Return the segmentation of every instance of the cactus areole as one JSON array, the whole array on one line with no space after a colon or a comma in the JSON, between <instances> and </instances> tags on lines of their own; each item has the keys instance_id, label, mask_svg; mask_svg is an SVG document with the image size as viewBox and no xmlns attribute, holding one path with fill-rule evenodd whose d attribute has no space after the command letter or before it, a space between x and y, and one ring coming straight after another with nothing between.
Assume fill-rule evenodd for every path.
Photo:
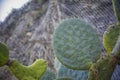
<instances>
[{"instance_id":1,"label":"cactus areole","mask_svg":"<svg viewBox=\"0 0 120 80\"><path fill-rule=\"evenodd\" d=\"M73 69L78 70L82 69L84 70L89 69L89 68L93 62L94 62L100 57L101 49L101 44L98 38L98 35L96 31L92 26L87 23L81 20L77 19L68 19L70 20L66 20L60 23L54 32L53 37L53 49L56 56L61 63L67 67Z\"/></svg>"}]
</instances>

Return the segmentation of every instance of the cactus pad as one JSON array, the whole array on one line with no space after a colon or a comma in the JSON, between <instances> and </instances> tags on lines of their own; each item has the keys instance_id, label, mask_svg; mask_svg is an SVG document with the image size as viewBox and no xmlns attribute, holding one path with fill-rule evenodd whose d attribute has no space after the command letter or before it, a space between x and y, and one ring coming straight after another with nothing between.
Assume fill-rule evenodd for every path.
<instances>
[{"instance_id":1,"label":"cactus pad","mask_svg":"<svg viewBox=\"0 0 120 80\"><path fill-rule=\"evenodd\" d=\"M19 64L15 59L11 65L9 65L9 67L10 71L20 80L39 80L45 71L46 69L46 62L44 60L40 59L36 60L33 64L29 66L25 66L21 64Z\"/></svg>"},{"instance_id":2,"label":"cactus pad","mask_svg":"<svg viewBox=\"0 0 120 80\"><path fill-rule=\"evenodd\" d=\"M0 67L5 65L7 62L9 58L9 50L6 45L0 42Z\"/></svg>"},{"instance_id":3,"label":"cactus pad","mask_svg":"<svg viewBox=\"0 0 120 80\"><path fill-rule=\"evenodd\" d=\"M98 62L93 64L90 69L90 72L88 80L110 80L113 72L114 72L114 69L117 63L117 59L115 57L109 56L105 56L105 57L100 59L99 61L98 59Z\"/></svg>"},{"instance_id":4,"label":"cactus pad","mask_svg":"<svg viewBox=\"0 0 120 80\"><path fill-rule=\"evenodd\" d=\"M63 77L59 78L54 80L74 80L72 78L68 77Z\"/></svg>"},{"instance_id":5,"label":"cactus pad","mask_svg":"<svg viewBox=\"0 0 120 80\"><path fill-rule=\"evenodd\" d=\"M48 68L44 74L41 78L40 80L54 80L56 77L55 73L51 70Z\"/></svg>"},{"instance_id":6,"label":"cactus pad","mask_svg":"<svg viewBox=\"0 0 120 80\"><path fill-rule=\"evenodd\" d=\"M74 70L66 68L64 65L61 65L61 66L58 72L58 77L65 77L65 76L73 78L75 80L88 80L88 75L89 71L87 70Z\"/></svg>"},{"instance_id":7,"label":"cactus pad","mask_svg":"<svg viewBox=\"0 0 120 80\"><path fill-rule=\"evenodd\" d=\"M120 21L120 0L112 0L113 5L114 13L119 23Z\"/></svg>"},{"instance_id":8,"label":"cactus pad","mask_svg":"<svg viewBox=\"0 0 120 80\"><path fill-rule=\"evenodd\" d=\"M107 29L108 30L104 32L103 38L103 42L104 46L108 53L112 53L113 48L114 48L120 34L120 24L114 24L116 25L112 25Z\"/></svg>"},{"instance_id":9,"label":"cactus pad","mask_svg":"<svg viewBox=\"0 0 120 80\"><path fill-rule=\"evenodd\" d=\"M101 44L98 38L98 35L95 29L94 29L87 23L78 19L68 19L70 20L66 20L59 24L59 25L54 32L53 37L53 49L56 56L60 62L69 68L78 70L81 69L89 69L89 68L93 62L95 62L99 57L101 53Z\"/></svg>"},{"instance_id":10,"label":"cactus pad","mask_svg":"<svg viewBox=\"0 0 120 80\"><path fill-rule=\"evenodd\" d=\"M60 69L62 64L61 64L59 60L55 57L54 62L54 66L57 72L58 70L59 72L59 68Z\"/></svg>"}]
</instances>

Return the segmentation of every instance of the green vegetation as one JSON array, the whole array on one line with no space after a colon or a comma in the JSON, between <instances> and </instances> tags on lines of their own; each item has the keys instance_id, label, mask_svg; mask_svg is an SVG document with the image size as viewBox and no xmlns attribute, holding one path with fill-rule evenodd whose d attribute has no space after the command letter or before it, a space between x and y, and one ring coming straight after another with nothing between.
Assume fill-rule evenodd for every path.
<instances>
[{"instance_id":1,"label":"green vegetation","mask_svg":"<svg viewBox=\"0 0 120 80\"><path fill-rule=\"evenodd\" d=\"M120 0L112 0L113 4L113 7L115 15L118 21L117 23L112 25L109 27L108 26L107 32L106 30L103 36L103 43L105 48L109 54L112 53L113 48L114 48L117 41L120 35ZM118 53L115 54L120 54L120 52L119 50Z\"/></svg>"},{"instance_id":2,"label":"green vegetation","mask_svg":"<svg viewBox=\"0 0 120 80\"><path fill-rule=\"evenodd\" d=\"M0 67L4 66L7 62L9 59L9 50L5 44L1 42L0 43Z\"/></svg>"},{"instance_id":3,"label":"green vegetation","mask_svg":"<svg viewBox=\"0 0 120 80\"><path fill-rule=\"evenodd\" d=\"M54 80L74 80L72 78L68 77L63 77L59 78Z\"/></svg>"},{"instance_id":4,"label":"green vegetation","mask_svg":"<svg viewBox=\"0 0 120 80\"><path fill-rule=\"evenodd\" d=\"M55 31L53 35L53 48L55 55L61 63L68 67L69 68L78 70L82 69L87 70L85 69L89 69L89 68L93 62L94 62L98 59L99 59L101 52L101 43L99 39L98 40L98 35L95 29L92 28L91 25L81 20L77 19L68 19L70 20L66 20L59 24L59 25Z\"/></svg>"},{"instance_id":5,"label":"green vegetation","mask_svg":"<svg viewBox=\"0 0 120 80\"><path fill-rule=\"evenodd\" d=\"M100 59L99 61L98 59L98 62L93 64L90 69L89 78L88 80L110 80L115 67L117 63L117 60L112 56L105 56L105 57Z\"/></svg>"},{"instance_id":6,"label":"green vegetation","mask_svg":"<svg viewBox=\"0 0 120 80\"><path fill-rule=\"evenodd\" d=\"M101 50L100 46L101 46L98 39L98 36L95 30L88 24L80 20L76 19L72 19L66 20L59 24L59 25L55 31L53 37L53 48L55 55L58 59L64 66L60 65L61 66L58 71L58 76L59 78L59 75L70 77L68 76L72 76L72 74L76 75L77 72L75 73L69 70L67 70L67 68L74 69L79 69L85 71L85 70L89 70L88 76L89 77L82 80L110 80L115 67L119 62L119 60L118 58L120 54L120 49L118 49L115 54L114 51L113 50L118 42L118 39L120 35L120 8L119 10L120 4L119 6L120 0L112 0L114 9L115 15L118 21L116 24L114 24L108 28L105 32L103 36L103 44L108 54L100 58ZM77 80L81 80L82 78L80 79L75 79ZM66 75L66 74L70 74L71 75ZM84 74L80 74L78 75L82 75ZM66 67L66 68L64 67L65 65ZM98 46L99 44L99 48ZM91 53L92 51L92 55ZM113 56L113 52L114 54ZM94 35L95 34L97 35ZM94 42L95 41L97 42Z\"/></svg>"},{"instance_id":7,"label":"green vegetation","mask_svg":"<svg viewBox=\"0 0 120 80\"><path fill-rule=\"evenodd\" d=\"M112 0L113 5L114 13L119 23L120 21L120 0Z\"/></svg>"},{"instance_id":8,"label":"green vegetation","mask_svg":"<svg viewBox=\"0 0 120 80\"><path fill-rule=\"evenodd\" d=\"M54 80L56 78L56 74L51 70L48 68L47 69L43 76L42 76L40 80Z\"/></svg>"},{"instance_id":9,"label":"green vegetation","mask_svg":"<svg viewBox=\"0 0 120 80\"><path fill-rule=\"evenodd\" d=\"M29 66L25 66L17 62L19 61L15 60L11 61L13 60L9 60L9 50L6 45L0 42L0 67L6 65L8 66L10 71L20 80L39 80L46 70L47 66L46 61L42 59L37 59L33 64Z\"/></svg>"},{"instance_id":10,"label":"green vegetation","mask_svg":"<svg viewBox=\"0 0 120 80\"><path fill-rule=\"evenodd\" d=\"M53 35L53 41L52 46L53 44L53 50L55 54L55 56L59 61L55 62L56 71L57 75L56 73L47 68L47 64L46 64L45 60L39 59L36 60L33 64L29 66L25 66L21 64L16 60L13 60L13 61L9 59L9 51L6 45L0 42L0 67L6 65L8 66L10 71L20 80L74 80L72 79L79 80L110 80L115 67L120 61L119 60L120 53L119 49L114 53L114 49L117 42L118 44L118 39L120 35L120 9L118 8L119 6L120 0L112 0L114 9L115 15L118 21L117 23L109 27L105 32L103 36L103 44L108 54L104 56L100 57L102 51L101 50L101 43L98 37L97 32L91 25L81 20L77 19L73 19L65 20L59 24L59 25L56 29ZM115 54L113 56L112 52L113 53ZM60 60L61 63L59 63ZM40 1L42 0L37 0Z\"/></svg>"},{"instance_id":11,"label":"green vegetation","mask_svg":"<svg viewBox=\"0 0 120 80\"><path fill-rule=\"evenodd\" d=\"M74 79L75 80L87 80L88 79L88 75L89 71L87 70L75 70L69 69L63 65L62 64L59 70L57 75L59 76L57 76L58 78L63 77L70 77Z\"/></svg>"},{"instance_id":12,"label":"green vegetation","mask_svg":"<svg viewBox=\"0 0 120 80\"><path fill-rule=\"evenodd\" d=\"M19 63L15 60L13 62L9 67L10 71L20 80L39 80L45 71L47 66L46 67L46 62L44 60L40 59L36 60L33 64L29 66L25 66Z\"/></svg>"},{"instance_id":13,"label":"green vegetation","mask_svg":"<svg viewBox=\"0 0 120 80\"><path fill-rule=\"evenodd\" d=\"M114 48L117 41L119 37L120 33L120 24L115 24L111 26L107 29L107 32L106 30L103 36L103 43L105 48L109 54L112 53L113 48Z\"/></svg>"}]
</instances>

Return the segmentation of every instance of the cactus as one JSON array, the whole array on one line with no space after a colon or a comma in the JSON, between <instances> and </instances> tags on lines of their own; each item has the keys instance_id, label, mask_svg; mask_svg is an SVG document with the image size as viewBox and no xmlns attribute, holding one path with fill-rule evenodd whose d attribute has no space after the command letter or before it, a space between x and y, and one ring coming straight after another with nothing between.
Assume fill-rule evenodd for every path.
<instances>
[{"instance_id":1,"label":"cactus","mask_svg":"<svg viewBox=\"0 0 120 80\"><path fill-rule=\"evenodd\" d=\"M46 72L44 74L41 78L40 80L54 80L56 77L55 73L51 70L48 68L47 68Z\"/></svg>"},{"instance_id":2,"label":"cactus","mask_svg":"<svg viewBox=\"0 0 120 80\"><path fill-rule=\"evenodd\" d=\"M114 13L119 23L120 21L120 0L112 0L113 5Z\"/></svg>"},{"instance_id":3,"label":"cactus","mask_svg":"<svg viewBox=\"0 0 120 80\"><path fill-rule=\"evenodd\" d=\"M115 57L111 56L105 56L105 57L100 59L97 63L95 63L91 66L88 80L110 80L115 67L117 63L117 59Z\"/></svg>"},{"instance_id":4,"label":"cactus","mask_svg":"<svg viewBox=\"0 0 120 80\"><path fill-rule=\"evenodd\" d=\"M103 39L103 43L105 48L109 54L112 53L113 48L114 48L120 34L120 24L116 24L111 26L107 29L108 30L104 32ZM120 51L119 50L119 52L120 52Z\"/></svg>"},{"instance_id":5,"label":"cactus","mask_svg":"<svg viewBox=\"0 0 120 80\"><path fill-rule=\"evenodd\" d=\"M1 42L0 43L0 67L4 66L8 61L9 59L9 50L5 44Z\"/></svg>"},{"instance_id":6,"label":"cactus","mask_svg":"<svg viewBox=\"0 0 120 80\"><path fill-rule=\"evenodd\" d=\"M63 77L59 78L54 80L74 80L72 78L68 77Z\"/></svg>"},{"instance_id":7,"label":"cactus","mask_svg":"<svg viewBox=\"0 0 120 80\"><path fill-rule=\"evenodd\" d=\"M10 71L20 80L36 80L40 79L43 74L45 71L47 66L45 61L41 59L36 60L33 64L29 66L25 66L21 64L19 64L17 60L12 60L14 61L10 60L9 59L9 50L5 44L1 42L0 43L0 67L5 66L3 65L7 65L8 66Z\"/></svg>"},{"instance_id":8,"label":"cactus","mask_svg":"<svg viewBox=\"0 0 120 80\"><path fill-rule=\"evenodd\" d=\"M58 72L58 77L65 77L65 76L73 78L75 80L87 80L88 79L88 75L89 71L87 70L74 70L66 68L64 65L61 65L61 66Z\"/></svg>"},{"instance_id":9,"label":"cactus","mask_svg":"<svg viewBox=\"0 0 120 80\"><path fill-rule=\"evenodd\" d=\"M116 17L118 21L117 23L112 25L109 27L108 27L107 31L104 32L103 39L103 43L105 48L109 54L112 53L113 48L114 48L120 34L120 7L119 9L120 5L120 0L112 0L114 12ZM119 50L117 54L120 54L120 52Z\"/></svg>"},{"instance_id":10,"label":"cactus","mask_svg":"<svg viewBox=\"0 0 120 80\"><path fill-rule=\"evenodd\" d=\"M57 72L57 78L64 77L70 77L75 80L87 80L88 76L89 71L88 73L89 70L73 70L68 68L61 64L57 58L56 57L54 62L55 68Z\"/></svg>"},{"instance_id":11,"label":"cactus","mask_svg":"<svg viewBox=\"0 0 120 80\"><path fill-rule=\"evenodd\" d=\"M46 62L44 60L40 59L36 60L33 64L29 66L25 66L21 64L19 64L15 59L9 66L9 68L12 73L20 80L39 80L45 71L46 69Z\"/></svg>"},{"instance_id":12,"label":"cactus","mask_svg":"<svg viewBox=\"0 0 120 80\"><path fill-rule=\"evenodd\" d=\"M72 79L79 80L110 80L115 67L118 63L118 58L117 60L118 55L109 55L102 57L104 58L99 59L101 52L101 44L98 37L96 30L91 27L91 25L81 20L77 19L70 19L62 22L56 29L53 35L53 50L57 58L62 64L57 65L62 67L57 68L58 71L59 69L58 75L58 79L54 79L57 80L74 80ZM52 80L55 78L55 74L51 71L48 69L45 73L46 67L46 63L45 61L40 59L36 60L33 64L29 66L25 66L21 64L20 64L15 60L11 63L9 59L9 51L7 47L2 43L0 43L0 67L5 65L6 64L7 64L11 72L20 80L40 80L38 79L44 80L48 79ZM119 6L120 0L111 0L113 1L113 5L116 18L117 16L118 23L115 24L109 27L107 31L104 34L103 39L103 43L108 53L112 53L113 49L116 44L117 41L120 34L120 27L119 29L120 23L120 9L118 8ZM45 71L44 77L43 75L42 79L41 77ZM37 0L37 1L41 3L41 0ZM88 75L88 68L89 70L89 78ZM119 53L117 54L120 54L120 51L118 50Z\"/></svg>"},{"instance_id":13,"label":"cactus","mask_svg":"<svg viewBox=\"0 0 120 80\"><path fill-rule=\"evenodd\" d=\"M101 51L101 44L98 38L98 36L96 30L91 27L92 26L83 21L78 19L68 19L70 20L66 20L59 24L59 25L55 31L53 35L53 49L56 56L60 62L69 68L78 70L82 69L87 70L85 69L89 69L89 68L93 62L94 62L100 57Z\"/></svg>"},{"instance_id":14,"label":"cactus","mask_svg":"<svg viewBox=\"0 0 120 80\"><path fill-rule=\"evenodd\" d=\"M54 66L57 72L58 72L61 67L61 65L62 65L56 57L55 56L54 62Z\"/></svg>"}]
</instances>

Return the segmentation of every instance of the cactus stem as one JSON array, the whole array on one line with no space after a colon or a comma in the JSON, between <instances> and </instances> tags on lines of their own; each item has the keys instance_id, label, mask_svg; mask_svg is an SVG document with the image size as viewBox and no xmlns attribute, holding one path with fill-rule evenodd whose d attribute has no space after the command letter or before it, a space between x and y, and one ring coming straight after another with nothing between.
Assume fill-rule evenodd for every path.
<instances>
[{"instance_id":1,"label":"cactus stem","mask_svg":"<svg viewBox=\"0 0 120 80\"><path fill-rule=\"evenodd\" d=\"M120 3L119 5L120 1L120 0L112 0L113 5L114 13L118 21L119 23L120 21Z\"/></svg>"}]
</instances>

